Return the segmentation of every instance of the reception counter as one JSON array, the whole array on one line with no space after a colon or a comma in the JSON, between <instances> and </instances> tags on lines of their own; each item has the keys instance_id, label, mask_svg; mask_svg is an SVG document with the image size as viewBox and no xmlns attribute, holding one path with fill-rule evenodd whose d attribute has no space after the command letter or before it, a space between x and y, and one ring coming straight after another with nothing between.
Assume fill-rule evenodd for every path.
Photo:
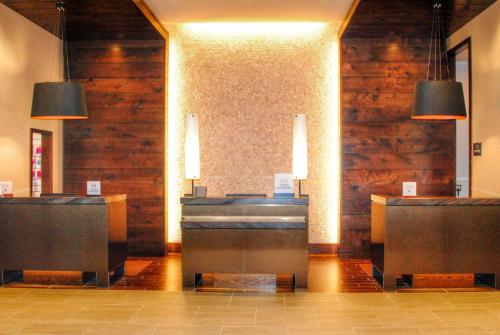
<instances>
[{"instance_id":1,"label":"reception counter","mask_svg":"<svg viewBox=\"0 0 500 335\"><path fill-rule=\"evenodd\" d=\"M372 257L374 267L374 274L383 284L384 289L396 289L396 276L419 274L462 274L469 273L490 275L492 285L500 289L500 198L466 198L444 197L404 197L377 195L372 195L371 220Z\"/></svg>"},{"instance_id":2,"label":"reception counter","mask_svg":"<svg viewBox=\"0 0 500 335\"><path fill-rule=\"evenodd\" d=\"M126 257L126 240L127 236L126 217L126 194L102 197L53 197L31 198L0 198L0 284L4 284L9 274L25 270L94 272L97 276L97 286L108 287L110 283L110 274L122 274Z\"/></svg>"},{"instance_id":3,"label":"reception counter","mask_svg":"<svg viewBox=\"0 0 500 335\"><path fill-rule=\"evenodd\" d=\"M293 274L296 287L307 287L308 255L308 198L181 198L182 210L182 219L181 223L183 247L182 260L183 286L192 286L197 284L203 273L244 274Z\"/></svg>"}]
</instances>

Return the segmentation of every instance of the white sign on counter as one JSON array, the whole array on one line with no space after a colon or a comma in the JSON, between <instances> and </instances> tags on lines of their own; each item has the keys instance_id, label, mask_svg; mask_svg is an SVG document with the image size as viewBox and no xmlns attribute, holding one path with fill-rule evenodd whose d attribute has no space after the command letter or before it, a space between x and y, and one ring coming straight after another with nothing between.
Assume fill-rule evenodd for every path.
<instances>
[{"instance_id":1,"label":"white sign on counter","mask_svg":"<svg viewBox=\"0 0 500 335\"><path fill-rule=\"evenodd\" d=\"M275 182L274 193L276 194L285 195L283 194L288 194L293 196L294 192L294 188L293 175L290 173L278 173L276 174L275 175Z\"/></svg>"},{"instance_id":2,"label":"white sign on counter","mask_svg":"<svg viewBox=\"0 0 500 335\"><path fill-rule=\"evenodd\" d=\"M0 195L12 194L13 192L13 185L12 181L0 181Z\"/></svg>"},{"instance_id":3,"label":"white sign on counter","mask_svg":"<svg viewBox=\"0 0 500 335\"><path fill-rule=\"evenodd\" d=\"M99 181L87 181L87 195L97 196L101 195L101 182Z\"/></svg>"}]
</instances>

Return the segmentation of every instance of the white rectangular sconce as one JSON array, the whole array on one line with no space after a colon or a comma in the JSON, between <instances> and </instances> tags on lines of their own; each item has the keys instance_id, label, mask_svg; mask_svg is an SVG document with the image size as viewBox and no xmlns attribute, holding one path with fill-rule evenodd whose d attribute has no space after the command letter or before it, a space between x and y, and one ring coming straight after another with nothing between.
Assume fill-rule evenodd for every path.
<instances>
[{"instance_id":1,"label":"white rectangular sconce","mask_svg":"<svg viewBox=\"0 0 500 335\"><path fill-rule=\"evenodd\" d=\"M185 178L193 180L200 178L200 153L199 130L199 120L197 114L189 113L186 118L185 148Z\"/></svg>"},{"instance_id":2,"label":"white rectangular sconce","mask_svg":"<svg viewBox=\"0 0 500 335\"><path fill-rule=\"evenodd\" d=\"M297 180L303 180L307 179L308 173L308 164L307 141L307 135L306 116L303 114L297 114L294 116L293 135L293 141L292 164L292 168L293 178Z\"/></svg>"}]
</instances>

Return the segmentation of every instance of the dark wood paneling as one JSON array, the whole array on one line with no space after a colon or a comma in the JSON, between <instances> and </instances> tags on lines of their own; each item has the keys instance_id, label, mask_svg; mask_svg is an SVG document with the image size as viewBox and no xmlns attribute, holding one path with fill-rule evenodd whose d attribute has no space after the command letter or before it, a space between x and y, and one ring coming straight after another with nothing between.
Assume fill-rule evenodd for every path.
<instances>
[{"instance_id":1,"label":"dark wood paneling","mask_svg":"<svg viewBox=\"0 0 500 335\"><path fill-rule=\"evenodd\" d=\"M73 74L73 79L81 83L85 88L90 119L82 121L69 121L65 123L65 192L84 193L86 180L102 180L102 191L106 194L126 193L128 197L128 243L129 253L135 255L163 255L165 251L165 196L164 192L165 150L165 103L166 41L161 40L124 40L104 41L94 40L69 42L70 68Z\"/></svg>"},{"instance_id":2,"label":"dark wood paneling","mask_svg":"<svg viewBox=\"0 0 500 335\"><path fill-rule=\"evenodd\" d=\"M342 173L341 240L339 252L343 257L365 257L369 254L370 240L370 195L374 193L398 195L402 193L402 181L416 181L418 195L453 195L455 179L455 125L453 121L414 121L410 119L415 84L427 75L428 38L426 14L429 10L424 2L420 3L404 1L384 2L369 0L362 0L341 40L342 117ZM414 20L419 17L424 19L418 22Z\"/></svg>"}]
</instances>

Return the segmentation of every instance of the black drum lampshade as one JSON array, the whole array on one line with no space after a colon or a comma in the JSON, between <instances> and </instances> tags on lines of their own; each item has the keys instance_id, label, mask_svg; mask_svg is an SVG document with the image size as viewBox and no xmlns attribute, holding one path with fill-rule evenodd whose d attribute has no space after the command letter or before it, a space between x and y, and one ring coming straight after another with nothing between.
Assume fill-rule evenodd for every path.
<instances>
[{"instance_id":1,"label":"black drum lampshade","mask_svg":"<svg viewBox=\"0 0 500 335\"><path fill-rule=\"evenodd\" d=\"M466 110L462 83L458 82L441 80L428 80L426 81L421 81L417 84L411 118L419 120L462 120L466 118Z\"/></svg>"},{"instance_id":2,"label":"black drum lampshade","mask_svg":"<svg viewBox=\"0 0 500 335\"><path fill-rule=\"evenodd\" d=\"M432 24L428 60L427 79L417 83L413 106L411 116L412 119L421 120L462 120L466 118L466 109L462 83L456 82L450 74L444 26L444 22L441 17L441 3L437 2L433 6ZM443 71L447 76L448 80L444 80Z\"/></svg>"},{"instance_id":3,"label":"black drum lampshade","mask_svg":"<svg viewBox=\"0 0 500 335\"><path fill-rule=\"evenodd\" d=\"M35 119L53 120L76 119L84 119L88 118L87 109L84 90L80 83L72 82L45 82L43 83L35 83L34 88L31 117Z\"/></svg>"}]
</instances>

